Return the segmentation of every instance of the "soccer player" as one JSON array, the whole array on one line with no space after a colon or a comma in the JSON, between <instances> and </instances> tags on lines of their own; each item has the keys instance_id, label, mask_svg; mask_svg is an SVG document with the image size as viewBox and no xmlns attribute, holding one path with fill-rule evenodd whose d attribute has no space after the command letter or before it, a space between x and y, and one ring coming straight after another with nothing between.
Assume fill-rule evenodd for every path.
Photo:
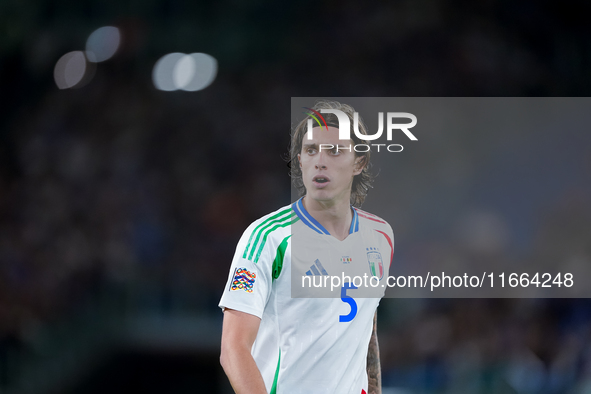
<instances>
[{"instance_id":1,"label":"soccer player","mask_svg":"<svg viewBox=\"0 0 591 394\"><path fill-rule=\"evenodd\" d=\"M312 110L335 109L344 112L350 119L352 140L339 140L338 118L332 114L322 114L328 126L314 127L310 137L306 118L294 129L290 146L291 168L294 185L304 196L297 201L257 220L247 228L237 246L228 281L219 305L224 311L220 362L236 393L322 394L326 393L347 394L381 393L381 376L376 328L376 309L383 294L388 270L393 254L393 234L390 226L384 220L356 208L363 202L372 179L369 170L370 152L356 152L353 145L365 143L353 133L354 110L350 106L331 101L320 101ZM319 279L344 273L372 278L380 294L373 298L361 297L362 284L348 281L339 285L337 298L292 298L292 287L304 287L305 279ZM365 125L359 120L359 129L362 134L368 134Z\"/></svg>"}]
</instances>

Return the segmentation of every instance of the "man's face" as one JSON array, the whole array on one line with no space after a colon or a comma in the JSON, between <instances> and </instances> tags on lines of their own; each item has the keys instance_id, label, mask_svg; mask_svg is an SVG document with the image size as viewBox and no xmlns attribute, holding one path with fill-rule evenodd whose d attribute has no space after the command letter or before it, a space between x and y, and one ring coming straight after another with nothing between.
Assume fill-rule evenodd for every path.
<instances>
[{"instance_id":1,"label":"man's face","mask_svg":"<svg viewBox=\"0 0 591 394\"><path fill-rule=\"evenodd\" d=\"M306 189L306 195L315 200L323 202L336 202L345 200L349 203L351 188L354 176L360 174L363 168L361 164L362 157L356 157L351 140L339 140L339 129L329 125L328 129L317 127L313 129L313 138L308 140L308 132L304 137L302 143L302 149L298 157L302 173L303 182Z\"/></svg>"}]
</instances>

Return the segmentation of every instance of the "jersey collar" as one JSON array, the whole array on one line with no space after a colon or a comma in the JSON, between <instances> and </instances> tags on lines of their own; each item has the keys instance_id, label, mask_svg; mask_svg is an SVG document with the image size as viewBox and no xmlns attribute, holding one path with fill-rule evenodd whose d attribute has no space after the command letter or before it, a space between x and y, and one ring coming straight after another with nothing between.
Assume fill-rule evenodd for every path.
<instances>
[{"instance_id":1,"label":"jersey collar","mask_svg":"<svg viewBox=\"0 0 591 394\"><path fill-rule=\"evenodd\" d=\"M313 218L305 208L303 204L303 197L297 201L292 204L292 208L302 222L319 234L330 235L330 234L317 220ZM359 220L358 215L356 209L352 207L353 215L349 231L349 235L358 231L359 231Z\"/></svg>"}]
</instances>

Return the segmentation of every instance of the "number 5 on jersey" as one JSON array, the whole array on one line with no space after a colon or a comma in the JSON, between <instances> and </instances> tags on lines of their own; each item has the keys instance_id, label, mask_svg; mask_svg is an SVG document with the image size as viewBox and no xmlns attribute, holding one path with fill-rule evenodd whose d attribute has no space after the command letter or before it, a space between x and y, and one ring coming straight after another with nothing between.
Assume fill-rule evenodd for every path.
<instances>
[{"instance_id":1,"label":"number 5 on jersey","mask_svg":"<svg viewBox=\"0 0 591 394\"><path fill-rule=\"evenodd\" d=\"M346 294L348 289L356 289L358 288L350 282L346 284L341 288L341 300L346 303L349 304L351 309L349 314L345 315L339 315L339 322L348 322L352 321L355 317L357 313L357 304L354 299Z\"/></svg>"}]
</instances>

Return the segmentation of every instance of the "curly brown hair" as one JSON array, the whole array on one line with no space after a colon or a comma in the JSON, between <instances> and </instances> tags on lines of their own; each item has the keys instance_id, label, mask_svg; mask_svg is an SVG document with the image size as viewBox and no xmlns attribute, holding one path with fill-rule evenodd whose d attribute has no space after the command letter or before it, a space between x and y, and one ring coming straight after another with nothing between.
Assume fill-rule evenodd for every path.
<instances>
[{"instance_id":1,"label":"curly brown hair","mask_svg":"<svg viewBox=\"0 0 591 394\"><path fill-rule=\"evenodd\" d=\"M303 139L307 131L307 121L312 118L308 115L292 129L288 164L293 184L300 196L304 195L306 191L302 178L302 174L298 157L301 152ZM355 152L356 156L363 158L361 162L364 166L361 174L354 177L351 192L351 204L356 207L360 207L363 203L369 189L373 183L374 177L370 171L370 150L366 152ZM335 109L343 112L350 118L351 136L354 144L367 144L368 142L359 138L353 131L354 123L354 108L349 105L334 101L324 100L320 100L311 108L319 112L322 109ZM322 114L328 124L338 124L338 118L333 114ZM367 135L367 127L359 115L359 127L358 129L361 134Z\"/></svg>"}]
</instances>

